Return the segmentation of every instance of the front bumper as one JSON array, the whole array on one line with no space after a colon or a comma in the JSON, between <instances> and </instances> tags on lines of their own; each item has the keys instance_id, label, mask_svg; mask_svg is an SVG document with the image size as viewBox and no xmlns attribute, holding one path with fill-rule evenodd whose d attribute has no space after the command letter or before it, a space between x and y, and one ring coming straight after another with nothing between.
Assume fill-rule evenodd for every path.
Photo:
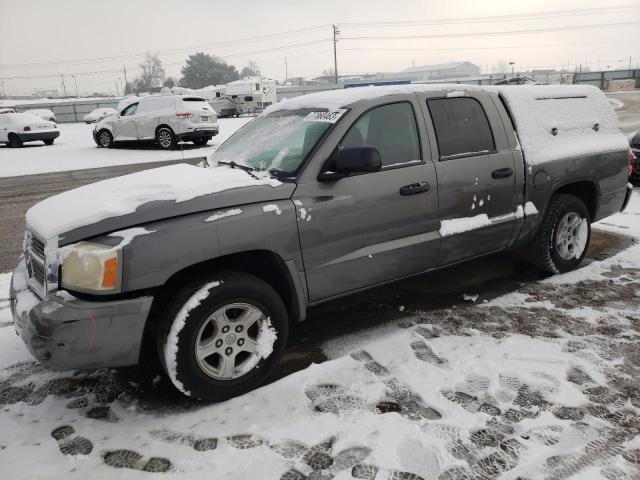
<instances>
[{"instance_id":1,"label":"front bumper","mask_svg":"<svg viewBox=\"0 0 640 480\"><path fill-rule=\"evenodd\" d=\"M33 132L25 132L16 134L22 142L29 142L33 141L54 139L60 136L60 131L45 131L41 132L35 131Z\"/></svg>"},{"instance_id":2,"label":"front bumper","mask_svg":"<svg viewBox=\"0 0 640 480\"><path fill-rule=\"evenodd\" d=\"M80 300L64 292L54 292L41 299L30 290L27 284L28 279L25 261L21 258L13 273L10 289L10 306L16 330L34 357L42 363L60 369L120 367L138 364L145 323L154 298L149 296L111 301L99 302Z\"/></svg>"}]
</instances>

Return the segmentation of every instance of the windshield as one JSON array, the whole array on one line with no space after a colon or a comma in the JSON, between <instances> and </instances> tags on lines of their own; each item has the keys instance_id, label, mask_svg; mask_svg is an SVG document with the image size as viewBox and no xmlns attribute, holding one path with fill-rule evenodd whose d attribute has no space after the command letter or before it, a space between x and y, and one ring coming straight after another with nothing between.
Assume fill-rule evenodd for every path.
<instances>
[{"instance_id":1,"label":"windshield","mask_svg":"<svg viewBox=\"0 0 640 480\"><path fill-rule=\"evenodd\" d=\"M259 171L267 171L274 174L291 174L295 173L313 147L322 136L331 126L333 122L316 120L320 115L309 115L313 112L327 111L326 109L312 108L293 110L281 110L265 116L259 116L242 128L218 148L210 158L210 165L219 162L234 162L238 164L247 166Z\"/></svg>"}]
</instances>

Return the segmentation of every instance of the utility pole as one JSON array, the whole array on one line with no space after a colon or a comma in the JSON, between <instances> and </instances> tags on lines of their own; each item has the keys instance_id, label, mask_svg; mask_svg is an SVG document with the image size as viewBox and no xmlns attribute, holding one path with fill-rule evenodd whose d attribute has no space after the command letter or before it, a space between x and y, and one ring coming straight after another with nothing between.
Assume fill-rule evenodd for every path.
<instances>
[{"instance_id":1,"label":"utility pole","mask_svg":"<svg viewBox=\"0 0 640 480\"><path fill-rule=\"evenodd\" d=\"M288 76L288 70L287 59L285 56L284 60L285 68L285 82L287 82Z\"/></svg>"},{"instance_id":2,"label":"utility pole","mask_svg":"<svg viewBox=\"0 0 640 480\"><path fill-rule=\"evenodd\" d=\"M123 72L125 81L125 85L123 93L123 95L126 95L126 91L128 86L128 83L126 71L126 66L123 66Z\"/></svg>"},{"instance_id":3,"label":"utility pole","mask_svg":"<svg viewBox=\"0 0 640 480\"><path fill-rule=\"evenodd\" d=\"M631 70L632 57L630 55L629 60L629 73Z\"/></svg>"},{"instance_id":4,"label":"utility pole","mask_svg":"<svg viewBox=\"0 0 640 480\"><path fill-rule=\"evenodd\" d=\"M334 67L335 83L338 84L338 80L337 59L337 51L336 47L337 41L337 36L340 32L336 24L332 25L333 31L333 36L334 58Z\"/></svg>"},{"instance_id":5,"label":"utility pole","mask_svg":"<svg viewBox=\"0 0 640 480\"><path fill-rule=\"evenodd\" d=\"M515 66L515 62L511 61L510 60L509 65L511 65L512 69L512 77L514 76Z\"/></svg>"},{"instance_id":6,"label":"utility pole","mask_svg":"<svg viewBox=\"0 0 640 480\"><path fill-rule=\"evenodd\" d=\"M74 81L76 93L76 97L79 97L78 88L77 84L76 77L75 75L72 75L72 77Z\"/></svg>"},{"instance_id":7,"label":"utility pole","mask_svg":"<svg viewBox=\"0 0 640 480\"><path fill-rule=\"evenodd\" d=\"M65 98L67 95L66 86L64 80L64 76L61 72L60 77L61 75L63 90Z\"/></svg>"}]
</instances>

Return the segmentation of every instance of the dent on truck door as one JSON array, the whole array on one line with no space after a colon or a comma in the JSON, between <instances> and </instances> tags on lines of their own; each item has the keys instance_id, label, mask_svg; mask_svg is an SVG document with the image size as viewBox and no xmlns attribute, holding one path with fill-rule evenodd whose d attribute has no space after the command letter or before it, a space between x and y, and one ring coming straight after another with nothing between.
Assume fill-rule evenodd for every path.
<instances>
[{"instance_id":1,"label":"dent on truck door","mask_svg":"<svg viewBox=\"0 0 640 480\"><path fill-rule=\"evenodd\" d=\"M437 214L437 187L434 164L430 162L423 162L418 132L412 104L408 101L376 107L363 114L353 125L341 141L340 146L375 146L381 154L383 169L378 172L350 176L331 182L315 182L299 185L294 195L298 217L300 238L308 284L310 301L313 302L422 271L435 264L439 244Z\"/></svg>"},{"instance_id":2,"label":"dent on truck door","mask_svg":"<svg viewBox=\"0 0 640 480\"><path fill-rule=\"evenodd\" d=\"M514 156L508 147L503 126L492 102L469 97L431 98L427 102L437 141L439 160L435 163L438 180L439 212L443 238L439 258L441 265L505 248L512 234L515 224L516 177Z\"/></svg>"}]
</instances>

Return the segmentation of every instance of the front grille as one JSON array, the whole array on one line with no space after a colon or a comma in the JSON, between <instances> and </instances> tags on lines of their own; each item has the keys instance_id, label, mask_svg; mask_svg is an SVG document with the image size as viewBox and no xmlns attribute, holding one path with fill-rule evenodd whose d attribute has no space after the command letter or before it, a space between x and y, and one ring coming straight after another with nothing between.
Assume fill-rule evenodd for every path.
<instances>
[{"instance_id":1,"label":"front grille","mask_svg":"<svg viewBox=\"0 0 640 480\"><path fill-rule=\"evenodd\" d=\"M43 259L45 258L45 246L43 241L42 241L38 238L32 235L31 238L31 247L36 255Z\"/></svg>"},{"instance_id":2,"label":"front grille","mask_svg":"<svg viewBox=\"0 0 640 480\"><path fill-rule=\"evenodd\" d=\"M26 249L25 253L30 287L35 293L42 297L46 294L47 288L46 289L47 281L46 274L47 268L46 264L45 243L32 232L27 233Z\"/></svg>"}]
</instances>

